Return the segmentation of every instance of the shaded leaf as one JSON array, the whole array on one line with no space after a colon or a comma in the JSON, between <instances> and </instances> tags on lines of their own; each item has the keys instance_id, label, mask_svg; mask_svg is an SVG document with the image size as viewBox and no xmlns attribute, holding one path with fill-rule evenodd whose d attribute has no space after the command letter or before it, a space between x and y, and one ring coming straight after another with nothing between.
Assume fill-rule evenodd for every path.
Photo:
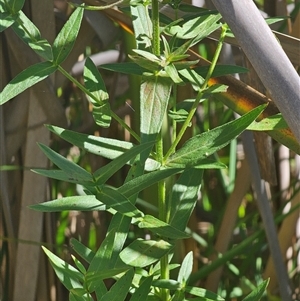
<instances>
[{"instance_id":1,"label":"shaded leaf","mask_svg":"<svg viewBox=\"0 0 300 301\"><path fill-rule=\"evenodd\" d=\"M259 286L243 299L242 301L259 301L262 297L264 294L268 285L270 279L266 279L268 280L263 281Z\"/></svg>"},{"instance_id":2,"label":"shaded leaf","mask_svg":"<svg viewBox=\"0 0 300 301\"><path fill-rule=\"evenodd\" d=\"M24 70L16 76L13 80L8 83L0 94L0 105L5 103L22 92L30 87L46 78L51 74L56 71L57 67L50 62L42 62L31 66Z\"/></svg>"},{"instance_id":3,"label":"shaded leaf","mask_svg":"<svg viewBox=\"0 0 300 301\"><path fill-rule=\"evenodd\" d=\"M150 291L153 278L154 277L146 277L139 285L138 287L133 294L130 299L130 301L146 301L149 294Z\"/></svg>"},{"instance_id":4,"label":"shaded leaf","mask_svg":"<svg viewBox=\"0 0 300 301\"><path fill-rule=\"evenodd\" d=\"M73 162L69 160L57 153L47 146L42 144L39 144L39 146L44 153L52 163L53 163L62 170L72 179L77 179L78 181L89 182L93 182L93 178L92 175L83 168Z\"/></svg>"},{"instance_id":5,"label":"shaded leaf","mask_svg":"<svg viewBox=\"0 0 300 301\"><path fill-rule=\"evenodd\" d=\"M61 64L67 57L71 51L74 45L79 31L84 10L83 7L77 7L63 27L59 33L54 41L53 46L53 55L56 66L57 65Z\"/></svg>"},{"instance_id":6,"label":"shaded leaf","mask_svg":"<svg viewBox=\"0 0 300 301\"><path fill-rule=\"evenodd\" d=\"M93 115L96 122L99 126L104 127L109 127L111 120L110 104L108 100L109 96L106 90L106 88L102 78L97 68L91 59L87 58L85 63L84 72L84 78L85 86L94 97L93 99L90 95L87 95L88 99L90 100L93 105Z\"/></svg>"},{"instance_id":7,"label":"shaded leaf","mask_svg":"<svg viewBox=\"0 0 300 301\"><path fill-rule=\"evenodd\" d=\"M11 14L15 14L20 11L23 7L25 2L25 0L5 0L6 4L9 9Z\"/></svg>"},{"instance_id":8,"label":"shaded leaf","mask_svg":"<svg viewBox=\"0 0 300 301\"><path fill-rule=\"evenodd\" d=\"M149 240L137 239L128 246L120 253L120 257L123 262L131 266L138 267L142 268L152 264L157 261L165 255L170 252L173 247L174 246L164 240L152 241L154 240Z\"/></svg>"},{"instance_id":9,"label":"shaded leaf","mask_svg":"<svg viewBox=\"0 0 300 301\"><path fill-rule=\"evenodd\" d=\"M197 169L191 168L193 169L187 169L181 174L179 178L173 186L172 190L171 201L170 225L180 230L184 231L186 227L197 201L198 193L202 182L203 170Z\"/></svg>"},{"instance_id":10,"label":"shaded leaf","mask_svg":"<svg viewBox=\"0 0 300 301\"><path fill-rule=\"evenodd\" d=\"M188 238L191 236L190 235L166 223L150 215L145 215L142 219L142 221L138 223L138 227L143 229L143 228L147 229L156 234L163 237L171 239L181 239Z\"/></svg>"},{"instance_id":11,"label":"shaded leaf","mask_svg":"<svg viewBox=\"0 0 300 301\"><path fill-rule=\"evenodd\" d=\"M133 279L134 273L133 269L130 269L129 271L124 274L121 278L116 281L110 289L99 301L124 301L127 295Z\"/></svg>"}]
</instances>

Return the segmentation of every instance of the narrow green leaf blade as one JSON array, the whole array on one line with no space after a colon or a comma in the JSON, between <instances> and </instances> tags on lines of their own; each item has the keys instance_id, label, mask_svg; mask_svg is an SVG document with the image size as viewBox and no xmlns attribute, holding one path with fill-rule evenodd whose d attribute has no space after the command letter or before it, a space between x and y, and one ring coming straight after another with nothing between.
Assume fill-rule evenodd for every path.
<instances>
[{"instance_id":1,"label":"narrow green leaf blade","mask_svg":"<svg viewBox=\"0 0 300 301\"><path fill-rule=\"evenodd\" d=\"M83 279L83 275L75 268L61 259L51 252L46 248L42 246L42 248L50 260L50 262L57 276L64 286L69 290L73 288L82 288Z\"/></svg>"},{"instance_id":2,"label":"narrow green leaf blade","mask_svg":"<svg viewBox=\"0 0 300 301\"><path fill-rule=\"evenodd\" d=\"M12 28L19 38L33 50L39 55L46 60L51 61L53 60L52 48L47 40L42 38L39 30L29 18L20 10L18 21L13 24Z\"/></svg>"},{"instance_id":3,"label":"narrow green leaf blade","mask_svg":"<svg viewBox=\"0 0 300 301\"><path fill-rule=\"evenodd\" d=\"M97 195L97 199L98 199L109 207L113 208L116 211L129 217L140 217L143 213L137 209L134 204L132 204L128 198L127 198L117 190L113 189L108 186L104 186L101 188L101 192Z\"/></svg>"},{"instance_id":4,"label":"narrow green leaf blade","mask_svg":"<svg viewBox=\"0 0 300 301\"><path fill-rule=\"evenodd\" d=\"M140 223L139 221L138 227L144 229L142 228L147 229L156 234L162 237L168 238L171 239L181 239L188 238L191 236L190 235L182 231L177 229L170 225L150 215L145 215L142 219Z\"/></svg>"},{"instance_id":5,"label":"narrow green leaf blade","mask_svg":"<svg viewBox=\"0 0 300 301\"><path fill-rule=\"evenodd\" d=\"M64 129L59 127L48 125L47 128L54 133L63 139L78 147L96 155L100 155L101 156L112 160L117 158L129 150L133 148L134 144L130 142L114 139L101 137L79 133ZM150 158L148 158L146 162L145 169L147 171L152 171L157 169L161 166L157 161ZM95 177L100 176L106 170L100 170L95 172ZM130 160L128 164L133 164L134 160L127 159ZM113 166L108 167L113 169ZM146 149L147 147L145 144L144 146ZM117 163L117 161L114 162Z\"/></svg>"},{"instance_id":6,"label":"narrow green leaf blade","mask_svg":"<svg viewBox=\"0 0 300 301\"><path fill-rule=\"evenodd\" d=\"M129 197L156 183L170 176L180 172L184 169L182 168L167 168L169 169L165 169L154 171L150 173L139 176L124 184L119 188L118 187L118 191L127 197Z\"/></svg>"},{"instance_id":7,"label":"narrow green leaf blade","mask_svg":"<svg viewBox=\"0 0 300 301\"><path fill-rule=\"evenodd\" d=\"M142 4L144 3L139 3L135 6L134 4L130 6L132 19L133 26L138 48L141 48L138 46L142 45L142 47L150 47L152 43L152 24L148 11L148 7L144 5Z\"/></svg>"},{"instance_id":8,"label":"narrow green leaf blade","mask_svg":"<svg viewBox=\"0 0 300 301\"><path fill-rule=\"evenodd\" d=\"M14 24L17 19L18 19L18 15L11 15L10 13L6 12L0 12L0 32L1 32L8 28L13 24Z\"/></svg>"},{"instance_id":9,"label":"narrow green leaf blade","mask_svg":"<svg viewBox=\"0 0 300 301\"><path fill-rule=\"evenodd\" d=\"M71 51L75 43L80 27L84 11L83 7L77 7L63 27L57 36L53 44L53 55L56 66L57 65L61 64L67 57Z\"/></svg>"},{"instance_id":10,"label":"narrow green leaf blade","mask_svg":"<svg viewBox=\"0 0 300 301\"><path fill-rule=\"evenodd\" d=\"M185 286L192 272L193 262L193 253L191 250L185 257L180 268L178 276L178 282Z\"/></svg>"},{"instance_id":11,"label":"narrow green leaf blade","mask_svg":"<svg viewBox=\"0 0 300 301\"><path fill-rule=\"evenodd\" d=\"M7 7L11 10L9 11L13 14L16 14L18 12L23 8L25 1L26 0L7 0L5 1L7 5Z\"/></svg>"},{"instance_id":12,"label":"narrow green leaf blade","mask_svg":"<svg viewBox=\"0 0 300 301\"><path fill-rule=\"evenodd\" d=\"M261 299L265 292L269 282L269 279L268 279L264 281L261 284L247 296L241 301L259 301Z\"/></svg>"},{"instance_id":13,"label":"narrow green leaf blade","mask_svg":"<svg viewBox=\"0 0 300 301\"><path fill-rule=\"evenodd\" d=\"M134 274L134 270L132 268L126 272L111 288L100 300L101 301L123 301L125 300L132 282Z\"/></svg>"},{"instance_id":14,"label":"narrow green leaf blade","mask_svg":"<svg viewBox=\"0 0 300 301\"><path fill-rule=\"evenodd\" d=\"M134 164L134 161L137 155L141 153L142 151L146 151L150 152L152 148L153 144L152 142L148 143L145 143L145 144L132 147L132 148L113 160L112 162L99 169L94 173L94 177L97 179L97 183L101 184L106 182L111 176L127 163L130 162L131 165Z\"/></svg>"},{"instance_id":15,"label":"narrow green leaf blade","mask_svg":"<svg viewBox=\"0 0 300 301\"><path fill-rule=\"evenodd\" d=\"M172 250L173 246L169 243L163 240L153 241L154 240L149 240L137 239L127 247L120 253L120 257L123 262L129 265L134 267L138 267L142 268L152 264L157 261L162 257L167 254Z\"/></svg>"},{"instance_id":16,"label":"narrow green leaf blade","mask_svg":"<svg viewBox=\"0 0 300 301\"><path fill-rule=\"evenodd\" d=\"M259 131L269 131L279 129L283 129L288 127L288 126L281 113L280 113L265 118L258 122L254 121L251 125L247 127L248 130Z\"/></svg>"},{"instance_id":17,"label":"narrow green leaf blade","mask_svg":"<svg viewBox=\"0 0 300 301\"><path fill-rule=\"evenodd\" d=\"M171 204L170 223L172 226L183 231L184 231L186 227L192 213L195 207L197 200L198 193L202 182L203 170L199 169L189 168L184 171L174 185L173 185L171 198L172 202Z\"/></svg>"},{"instance_id":18,"label":"narrow green leaf blade","mask_svg":"<svg viewBox=\"0 0 300 301\"><path fill-rule=\"evenodd\" d=\"M106 210L106 206L98 200L97 200L95 196L89 195L83 196L77 196L65 197L46 202L32 205L29 206L29 208L39 211L46 212L61 212L66 210L69 211L101 211Z\"/></svg>"},{"instance_id":19,"label":"narrow green leaf blade","mask_svg":"<svg viewBox=\"0 0 300 301\"><path fill-rule=\"evenodd\" d=\"M143 280L143 281L136 290L132 296L131 295L130 301L143 301L147 300L147 298L149 294L150 291L153 278L154 277L148 277Z\"/></svg>"},{"instance_id":20,"label":"narrow green leaf blade","mask_svg":"<svg viewBox=\"0 0 300 301\"><path fill-rule=\"evenodd\" d=\"M185 290L187 293L203 298L203 301L224 301L224 299L218 295L212 292L201 288L195 287L186 287Z\"/></svg>"},{"instance_id":21,"label":"narrow green leaf blade","mask_svg":"<svg viewBox=\"0 0 300 301\"><path fill-rule=\"evenodd\" d=\"M180 149L168 159L166 165L176 167L182 164L186 164L186 166L195 166L202 162L200 161L206 158L210 155L219 150L228 144L241 133L259 116L266 106L267 105L262 105L252 110L238 119L230 122L226 124L204 133L196 136L190 139L185 143L181 149Z\"/></svg>"},{"instance_id":22,"label":"narrow green leaf blade","mask_svg":"<svg viewBox=\"0 0 300 301\"><path fill-rule=\"evenodd\" d=\"M76 239L75 238L71 238L70 242L72 249L88 263L90 263L95 255L95 254L92 250L88 248L82 243Z\"/></svg>"},{"instance_id":23,"label":"narrow green leaf blade","mask_svg":"<svg viewBox=\"0 0 300 301\"><path fill-rule=\"evenodd\" d=\"M85 63L84 72L84 78L85 86L94 97L94 99L88 95L89 99L93 105L93 115L96 122L99 126L104 127L109 127L111 120L110 104L108 100L109 96L106 90L105 85L101 76L97 68L91 59L87 58Z\"/></svg>"},{"instance_id":24,"label":"narrow green leaf blade","mask_svg":"<svg viewBox=\"0 0 300 301\"><path fill-rule=\"evenodd\" d=\"M9 83L8 83L0 94L0 105L2 105L25 90L29 88L35 84L41 81L47 77L51 74L56 71L57 67L52 64L53 63L46 61L48 62L42 62L31 66L24 70L20 73Z\"/></svg>"},{"instance_id":25,"label":"narrow green leaf blade","mask_svg":"<svg viewBox=\"0 0 300 301\"><path fill-rule=\"evenodd\" d=\"M75 179L79 181L88 182L93 182L93 178L91 174L81 167L57 153L47 146L42 144L39 144L39 146L44 153L48 158L53 163L67 174L71 179Z\"/></svg>"},{"instance_id":26,"label":"narrow green leaf blade","mask_svg":"<svg viewBox=\"0 0 300 301\"><path fill-rule=\"evenodd\" d=\"M170 82L161 78L156 77L156 78L148 80L142 83L140 91L141 107L141 144L150 141L155 141L158 134L162 126L163 121L166 111L168 103L170 96L172 86Z\"/></svg>"}]
</instances>

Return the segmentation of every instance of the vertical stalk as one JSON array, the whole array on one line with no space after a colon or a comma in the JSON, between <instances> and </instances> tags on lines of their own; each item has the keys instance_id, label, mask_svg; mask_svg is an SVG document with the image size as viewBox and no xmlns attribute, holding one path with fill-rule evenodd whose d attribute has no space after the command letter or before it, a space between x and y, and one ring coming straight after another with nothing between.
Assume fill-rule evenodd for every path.
<instances>
[{"instance_id":1,"label":"vertical stalk","mask_svg":"<svg viewBox=\"0 0 300 301\"><path fill-rule=\"evenodd\" d=\"M156 56L160 56L160 41L159 18L159 4L158 0L152 0L152 13L153 35L153 52ZM165 181L159 181L158 184L158 196L159 218L165 222L167 218L167 206L165 192ZM169 279L168 255L166 255L160 260L161 266L161 279ZM157 160L162 163L163 161L163 145L162 132L160 131L157 143L156 144L156 148ZM161 300L165 301L169 300L170 295L168 289L161 289Z\"/></svg>"}]
</instances>

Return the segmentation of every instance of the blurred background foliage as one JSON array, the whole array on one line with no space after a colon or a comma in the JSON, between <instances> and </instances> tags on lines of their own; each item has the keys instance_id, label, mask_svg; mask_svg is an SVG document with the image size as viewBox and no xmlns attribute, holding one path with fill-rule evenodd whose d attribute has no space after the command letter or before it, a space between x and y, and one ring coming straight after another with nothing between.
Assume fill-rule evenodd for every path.
<instances>
[{"instance_id":1,"label":"blurred background foliage","mask_svg":"<svg viewBox=\"0 0 300 301\"><path fill-rule=\"evenodd\" d=\"M28 204L38 203L59 197L80 194L80 188L73 184L47 179L32 174L29 169L35 167L50 167L35 143L41 141L91 172L108 163L106 159L85 152L52 135L42 126L46 123L57 125L79 132L124 140L129 140L131 136L114 121L108 129L100 128L94 123L89 102L84 94L59 74L55 74L50 80L35 86L0 108L1 184L0 263L0 300L53 301L67 300L66 292L55 276L53 271L41 250L42 244L66 261L70 260L71 248L69 242L71 238L76 238L95 251L105 236L110 217L104 212L64 212L57 214L43 214L27 209ZM215 291L227 300L238 300L260 283L262 278L271 277L268 293L264 300L278 300L278 284L265 235L261 228L261 219L256 204L256 197L252 189L250 172L241 141L237 139L215 155L229 167L225 170L209 170L205 172L203 188L199 194L197 207L188 225L194 233L192 238L179 245L177 255L180 262L190 249L195 253L194 282L205 288ZM277 222L278 237L293 290L293 300L300 300L300 218L299 214L300 196L300 156L261 133L255 135L258 156L270 203ZM91 56L97 65L125 61L135 45L125 8L96 12L87 11L74 49L63 65L82 83L83 58ZM112 110L129 125L138 131L139 125L139 77L114 73L99 67L109 93ZM45 1L27 0L23 11L28 15L51 43L72 11L71 6L64 0ZM19 72L35 62L37 58L32 51L18 40L12 31L8 30L0 34L1 62L1 89ZM300 38L300 2L296 0L261 0L255 2L265 16L289 17L273 25L274 29L291 37ZM196 133L209 130L234 118L234 112L213 98L200 105L185 139ZM221 63L231 63L247 67L250 72L240 75L241 80L267 96L266 91L240 49L227 44L223 51ZM221 269L202 269L217 257L217 252L224 253L236 246L241 246L240 251L225 261ZM204 58L211 59L216 46L215 39L205 39L193 49ZM153 214L156 209L154 190L150 188L139 199L138 205ZM178 101L194 97L194 93L190 86L178 87ZM127 172L126 167L110 180L112 185L117 186L123 182ZM147 234L132 226L128 241ZM189 4L213 9L211 2L199 0ZM297 47L299 40L290 38L291 47ZM87 0L88 5L97 4L97 1ZM164 130L167 134L169 129L166 124Z\"/></svg>"}]
</instances>

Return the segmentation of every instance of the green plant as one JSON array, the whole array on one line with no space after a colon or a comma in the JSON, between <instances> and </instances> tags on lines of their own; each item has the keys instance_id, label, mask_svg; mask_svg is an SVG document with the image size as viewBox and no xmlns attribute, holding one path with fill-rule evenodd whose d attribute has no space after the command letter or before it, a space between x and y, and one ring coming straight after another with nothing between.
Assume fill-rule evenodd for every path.
<instances>
[{"instance_id":1,"label":"green plant","mask_svg":"<svg viewBox=\"0 0 300 301\"><path fill-rule=\"evenodd\" d=\"M185 231L191 214L196 204L198 192L202 182L203 170L210 168L220 169L226 166L217 161L213 154L227 145L248 127L264 111L265 105L256 108L238 119L192 137L183 146L177 147L190 124L200 102L207 101L211 95L225 91L227 87L223 85L207 86L215 69L227 28L220 20L219 14L209 12L170 23L161 28L159 20L158 1L153 0L150 18L148 2L133 2L130 6L137 46L131 58L133 63L123 63L121 72L138 74L143 77L140 89L140 134L135 133L110 108L106 89L98 69L90 59L86 60L84 72L84 86L60 66L71 51L80 28L85 6L77 7L51 46L42 36L37 29L21 10L25 1L5 1L1 3L2 30L11 26L18 36L45 60L25 70L14 78L2 91L0 100L1 105L18 94L57 71L62 73L87 95L93 106L93 117L99 126L108 127L112 117L128 130L138 143L135 145L129 142L81 134L54 126L47 126L53 133L79 147L112 160L111 162L92 173L65 158L41 143L40 148L57 168L50 170L34 169L37 173L55 179L77 184L83 187L85 195L60 198L49 202L30 206L35 210L54 212L66 210L77 210L84 211L105 210L113 215L105 239L95 253L77 240L72 240L73 250L87 263L88 268L77 258L73 257L76 268L62 260L47 249L43 248L60 280L70 292L69 300L124 300L130 296L130 300L207 300L223 300L219 296L206 290L189 285L193 262L191 253L187 254L180 265L171 263L177 241L190 237ZM192 68L198 61L186 61L189 49L217 28L223 29L211 64L204 78ZM158 216L149 215L137 208L136 203L138 194L146 188L157 184L157 198ZM196 92L195 100L176 104L176 85L191 84ZM125 246L130 225L150 231L151 240L140 238ZM120 187L110 187L106 182L125 165L130 166L126 179ZM168 111L173 132L170 137L170 146L163 143L162 125ZM267 284L266 280L244 300L259 300ZM103 282L108 278L113 278L116 282L109 290ZM180 266L176 280L170 279L170 271ZM110 65L110 69L116 70L121 67ZM177 9L179 3L170 3ZM176 131L178 123L182 126Z\"/></svg>"}]
</instances>

